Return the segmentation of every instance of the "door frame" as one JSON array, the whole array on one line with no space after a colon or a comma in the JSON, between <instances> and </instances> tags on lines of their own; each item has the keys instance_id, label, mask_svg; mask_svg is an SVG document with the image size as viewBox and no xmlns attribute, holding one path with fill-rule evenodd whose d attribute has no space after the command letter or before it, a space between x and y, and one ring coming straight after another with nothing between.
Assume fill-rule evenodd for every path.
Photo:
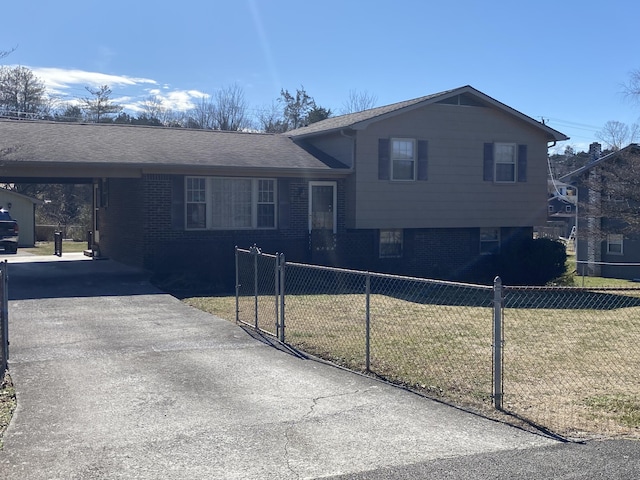
<instances>
[{"instance_id":1,"label":"door frame","mask_svg":"<svg viewBox=\"0 0 640 480\"><path fill-rule=\"evenodd\" d=\"M313 186L329 186L333 187L333 230L333 234L337 233L337 181L309 181L309 191L308 214L308 230L310 234L313 230L312 225L312 218L313 212L312 208L313 202Z\"/></svg>"}]
</instances>

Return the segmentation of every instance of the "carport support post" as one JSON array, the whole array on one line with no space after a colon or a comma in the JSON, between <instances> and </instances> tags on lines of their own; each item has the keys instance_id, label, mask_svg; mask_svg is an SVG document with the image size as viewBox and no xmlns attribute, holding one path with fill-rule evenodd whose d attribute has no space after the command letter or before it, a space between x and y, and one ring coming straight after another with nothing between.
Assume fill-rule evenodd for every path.
<instances>
[{"instance_id":1,"label":"carport support post","mask_svg":"<svg viewBox=\"0 0 640 480\"><path fill-rule=\"evenodd\" d=\"M494 280L493 297L493 381L493 404L496 409L502 410L503 404L503 391L502 378L503 356L502 312L502 306L503 288L501 278L497 275Z\"/></svg>"},{"instance_id":2,"label":"carport support post","mask_svg":"<svg viewBox=\"0 0 640 480\"><path fill-rule=\"evenodd\" d=\"M3 369L1 373L4 374L4 369L8 368L9 350L8 304L8 264L6 259L4 262L0 263L0 274L2 278L0 280L2 283L1 287L2 291L0 300L2 304L1 307L2 308L0 321L2 330L2 340L4 344L2 347L3 358L2 359L2 365Z\"/></svg>"}]
</instances>

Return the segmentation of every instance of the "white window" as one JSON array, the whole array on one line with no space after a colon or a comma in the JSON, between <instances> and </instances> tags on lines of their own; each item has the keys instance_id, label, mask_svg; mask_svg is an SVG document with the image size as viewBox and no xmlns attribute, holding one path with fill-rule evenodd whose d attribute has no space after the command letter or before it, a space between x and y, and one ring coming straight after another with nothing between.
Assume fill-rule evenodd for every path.
<instances>
[{"instance_id":1,"label":"white window","mask_svg":"<svg viewBox=\"0 0 640 480\"><path fill-rule=\"evenodd\" d=\"M416 180L416 149L415 140L411 139L407 139L391 138L391 180L408 181Z\"/></svg>"},{"instance_id":2,"label":"white window","mask_svg":"<svg viewBox=\"0 0 640 480\"><path fill-rule=\"evenodd\" d=\"M379 254L380 258L395 258L402 257L403 243L403 229L385 229L379 231Z\"/></svg>"},{"instance_id":3,"label":"white window","mask_svg":"<svg viewBox=\"0 0 640 480\"><path fill-rule=\"evenodd\" d=\"M607 234L607 254L622 255L623 253L623 235L619 234Z\"/></svg>"},{"instance_id":4,"label":"white window","mask_svg":"<svg viewBox=\"0 0 640 480\"><path fill-rule=\"evenodd\" d=\"M488 228L484 227L480 229L480 254L486 255L490 254L495 253L499 250L500 244L500 232L499 228L493 228L495 227Z\"/></svg>"},{"instance_id":5,"label":"white window","mask_svg":"<svg viewBox=\"0 0 640 480\"><path fill-rule=\"evenodd\" d=\"M495 143L494 160L494 166L495 170L494 175L495 182L512 183L516 181L517 144L505 143Z\"/></svg>"},{"instance_id":6,"label":"white window","mask_svg":"<svg viewBox=\"0 0 640 480\"><path fill-rule=\"evenodd\" d=\"M235 178L221 177L186 177L186 229L247 229L254 228L267 229L276 227L276 179Z\"/></svg>"},{"instance_id":7,"label":"white window","mask_svg":"<svg viewBox=\"0 0 640 480\"><path fill-rule=\"evenodd\" d=\"M206 228L206 178L186 178L186 228L191 229L202 229Z\"/></svg>"}]
</instances>

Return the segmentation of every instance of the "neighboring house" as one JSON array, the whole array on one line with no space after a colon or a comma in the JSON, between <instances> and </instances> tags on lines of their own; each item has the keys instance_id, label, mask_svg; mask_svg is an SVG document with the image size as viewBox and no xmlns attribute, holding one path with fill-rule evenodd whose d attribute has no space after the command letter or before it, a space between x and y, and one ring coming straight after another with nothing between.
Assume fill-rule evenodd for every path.
<instances>
[{"instance_id":1,"label":"neighboring house","mask_svg":"<svg viewBox=\"0 0 640 480\"><path fill-rule=\"evenodd\" d=\"M550 179L548 182L548 196L547 205L548 211L546 225L538 228L538 235L556 240L564 241L568 247L574 248L575 232L578 198L576 187L558 180Z\"/></svg>"},{"instance_id":2,"label":"neighboring house","mask_svg":"<svg viewBox=\"0 0 640 480\"><path fill-rule=\"evenodd\" d=\"M591 144L590 149L593 153L588 164L560 178L560 181L573 185L578 191L577 251L578 273L588 275L615 278L635 279L640 278L640 235L626 232L626 225L610 213L611 209L606 206L607 202L626 202L628 199L618 198L610 192L616 191L606 186L610 180L603 181L608 169L614 168L613 163L621 159L639 158L640 148L636 143L619 150L600 157L600 144ZM630 174L634 169L627 169Z\"/></svg>"},{"instance_id":3,"label":"neighboring house","mask_svg":"<svg viewBox=\"0 0 640 480\"><path fill-rule=\"evenodd\" d=\"M71 177L94 184L94 240L99 254L159 272L189 271L233 283L233 247L257 244L266 252L284 252L287 259L382 271L456 279L470 278L481 259L515 237L532 235L534 225L543 224L547 213L547 148L568 137L468 86L370 110L328 119L284 134L265 134L111 125L0 121L0 147L13 150L4 156L0 180L17 182Z\"/></svg>"},{"instance_id":4,"label":"neighboring house","mask_svg":"<svg viewBox=\"0 0 640 480\"><path fill-rule=\"evenodd\" d=\"M35 243L35 210L36 206L44 203L40 200L23 195L19 193L2 188L0 188L0 207L10 212L11 217L17 221L20 229L19 236L19 247L33 247Z\"/></svg>"}]
</instances>

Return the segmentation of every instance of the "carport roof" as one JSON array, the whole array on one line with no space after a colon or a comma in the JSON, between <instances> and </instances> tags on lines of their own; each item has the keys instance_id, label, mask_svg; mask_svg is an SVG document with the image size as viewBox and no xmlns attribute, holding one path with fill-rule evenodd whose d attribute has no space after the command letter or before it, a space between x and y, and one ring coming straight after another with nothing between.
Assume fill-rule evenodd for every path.
<instances>
[{"instance_id":1,"label":"carport roof","mask_svg":"<svg viewBox=\"0 0 640 480\"><path fill-rule=\"evenodd\" d=\"M11 120L0 120L0 161L3 170L11 171L11 167L98 166L103 168L107 165L123 168L135 168L200 170L210 168L313 172L322 173L340 172L347 173L350 169L336 160L297 143L287 136L276 134L251 133L107 124L93 124Z\"/></svg>"}]
</instances>

